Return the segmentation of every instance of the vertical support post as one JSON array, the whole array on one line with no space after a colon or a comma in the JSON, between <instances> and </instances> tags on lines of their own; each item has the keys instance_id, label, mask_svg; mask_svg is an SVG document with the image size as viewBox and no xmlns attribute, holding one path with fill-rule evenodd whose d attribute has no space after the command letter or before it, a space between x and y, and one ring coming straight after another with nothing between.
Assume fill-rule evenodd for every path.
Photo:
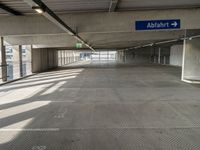
<instances>
[{"instance_id":1,"label":"vertical support post","mask_svg":"<svg viewBox=\"0 0 200 150\"><path fill-rule=\"evenodd\" d=\"M32 74L32 45L27 45L26 48L27 48L26 51L26 75L28 75Z\"/></svg>"},{"instance_id":2,"label":"vertical support post","mask_svg":"<svg viewBox=\"0 0 200 150\"><path fill-rule=\"evenodd\" d=\"M19 61L20 57L20 51L19 53L20 49L20 46L18 45L14 46L12 46L13 52L13 79L16 79L20 77L20 59Z\"/></svg>"},{"instance_id":3,"label":"vertical support post","mask_svg":"<svg viewBox=\"0 0 200 150\"><path fill-rule=\"evenodd\" d=\"M109 59L109 51L107 51L107 62Z\"/></svg>"},{"instance_id":4,"label":"vertical support post","mask_svg":"<svg viewBox=\"0 0 200 150\"><path fill-rule=\"evenodd\" d=\"M19 69L20 73L20 77L23 77L23 67L22 54L22 45L19 45L19 65L20 71Z\"/></svg>"},{"instance_id":5,"label":"vertical support post","mask_svg":"<svg viewBox=\"0 0 200 150\"><path fill-rule=\"evenodd\" d=\"M67 50L65 50L65 66L68 62L66 61L68 60L67 57Z\"/></svg>"},{"instance_id":6,"label":"vertical support post","mask_svg":"<svg viewBox=\"0 0 200 150\"><path fill-rule=\"evenodd\" d=\"M200 83L200 47L199 38L193 38L195 39L187 40L185 38L184 45L183 56L182 77L182 81L190 83Z\"/></svg>"},{"instance_id":7,"label":"vertical support post","mask_svg":"<svg viewBox=\"0 0 200 150\"><path fill-rule=\"evenodd\" d=\"M166 56L164 56L164 59L163 64L166 65Z\"/></svg>"},{"instance_id":8,"label":"vertical support post","mask_svg":"<svg viewBox=\"0 0 200 150\"><path fill-rule=\"evenodd\" d=\"M101 59L101 55L100 57L101 54L99 50L99 62Z\"/></svg>"},{"instance_id":9,"label":"vertical support post","mask_svg":"<svg viewBox=\"0 0 200 150\"><path fill-rule=\"evenodd\" d=\"M62 51L64 52L63 56L64 54L64 65L66 65L66 57L65 53L66 55L66 50Z\"/></svg>"},{"instance_id":10,"label":"vertical support post","mask_svg":"<svg viewBox=\"0 0 200 150\"><path fill-rule=\"evenodd\" d=\"M2 68L1 66L2 81L5 82L7 81L7 69L6 54L6 49L4 45L4 42L3 37L0 37L0 42L1 56L1 64Z\"/></svg>"},{"instance_id":11,"label":"vertical support post","mask_svg":"<svg viewBox=\"0 0 200 150\"><path fill-rule=\"evenodd\" d=\"M184 39L183 47L183 51L182 64L182 69L181 80L184 81L184 77L185 65L185 61L186 47L186 39Z\"/></svg>"},{"instance_id":12,"label":"vertical support post","mask_svg":"<svg viewBox=\"0 0 200 150\"><path fill-rule=\"evenodd\" d=\"M61 55L61 66L63 66L63 50L60 51Z\"/></svg>"},{"instance_id":13,"label":"vertical support post","mask_svg":"<svg viewBox=\"0 0 200 150\"><path fill-rule=\"evenodd\" d=\"M75 53L73 50L73 62L76 62L75 56L76 58Z\"/></svg>"},{"instance_id":14,"label":"vertical support post","mask_svg":"<svg viewBox=\"0 0 200 150\"><path fill-rule=\"evenodd\" d=\"M124 51L124 63L126 63L126 51Z\"/></svg>"},{"instance_id":15,"label":"vertical support post","mask_svg":"<svg viewBox=\"0 0 200 150\"><path fill-rule=\"evenodd\" d=\"M68 50L66 55L67 59L67 64L69 64L69 54Z\"/></svg>"},{"instance_id":16,"label":"vertical support post","mask_svg":"<svg viewBox=\"0 0 200 150\"><path fill-rule=\"evenodd\" d=\"M150 53L151 51L150 56L150 63L154 62L153 61L153 48L151 46L151 50Z\"/></svg>"},{"instance_id":17,"label":"vertical support post","mask_svg":"<svg viewBox=\"0 0 200 150\"><path fill-rule=\"evenodd\" d=\"M162 63L161 62L161 48L159 46L158 53L158 64Z\"/></svg>"}]
</instances>

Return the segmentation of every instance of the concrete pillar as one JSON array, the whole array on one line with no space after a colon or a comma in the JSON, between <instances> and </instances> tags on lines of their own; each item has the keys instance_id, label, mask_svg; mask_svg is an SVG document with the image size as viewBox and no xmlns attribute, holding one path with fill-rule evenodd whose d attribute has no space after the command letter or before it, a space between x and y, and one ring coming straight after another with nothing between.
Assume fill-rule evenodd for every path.
<instances>
[{"instance_id":1,"label":"concrete pillar","mask_svg":"<svg viewBox=\"0 0 200 150\"><path fill-rule=\"evenodd\" d=\"M53 58L54 62L54 65L52 66L57 67L58 67L58 51L56 50L52 52L55 54L53 54L54 60Z\"/></svg>"},{"instance_id":2,"label":"concrete pillar","mask_svg":"<svg viewBox=\"0 0 200 150\"><path fill-rule=\"evenodd\" d=\"M23 67L22 54L22 45L19 45L19 72L20 70L19 74L20 72L20 77L23 77Z\"/></svg>"},{"instance_id":3,"label":"concrete pillar","mask_svg":"<svg viewBox=\"0 0 200 150\"><path fill-rule=\"evenodd\" d=\"M70 51L70 63L72 63L72 51Z\"/></svg>"},{"instance_id":4,"label":"concrete pillar","mask_svg":"<svg viewBox=\"0 0 200 150\"><path fill-rule=\"evenodd\" d=\"M3 82L7 81L7 69L6 54L6 50L4 44L3 37L0 37L0 47L1 59L1 63L0 61L1 65L1 72L0 70L1 74L1 77Z\"/></svg>"},{"instance_id":5,"label":"concrete pillar","mask_svg":"<svg viewBox=\"0 0 200 150\"><path fill-rule=\"evenodd\" d=\"M120 63L121 59L121 51L118 51L118 60Z\"/></svg>"},{"instance_id":6,"label":"concrete pillar","mask_svg":"<svg viewBox=\"0 0 200 150\"><path fill-rule=\"evenodd\" d=\"M165 65L166 63L166 56L164 56L163 64Z\"/></svg>"},{"instance_id":7,"label":"concrete pillar","mask_svg":"<svg viewBox=\"0 0 200 150\"><path fill-rule=\"evenodd\" d=\"M26 48L26 74L28 75L32 74L32 46L31 45L27 45Z\"/></svg>"},{"instance_id":8,"label":"concrete pillar","mask_svg":"<svg viewBox=\"0 0 200 150\"><path fill-rule=\"evenodd\" d=\"M101 59L101 54L99 50L99 62Z\"/></svg>"},{"instance_id":9,"label":"concrete pillar","mask_svg":"<svg viewBox=\"0 0 200 150\"><path fill-rule=\"evenodd\" d=\"M71 63L71 51L69 51L68 54L68 64Z\"/></svg>"},{"instance_id":10,"label":"concrete pillar","mask_svg":"<svg viewBox=\"0 0 200 150\"><path fill-rule=\"evenodd\" d=\"M75 52L73 50L73 62L77 61L76 60L75 56L76 58L75 53Z\"/></svg>"},{"instance_id":11,"label":"concrete pillar","mask_svg":"<svg viewBox=\"0 0 200 150\"><path fill-rule=\"evenodd\" d=\"M127 59L126 55L126 51L125 50L123 51L124 55L124 62L125 64Z\"/></svg>"},{"instance_id":12,"label":"concrete pillar","mask_svg":"<svg viewBox=\"0 0 200 150\"><path fill-rule=\"evenodd\" d=\"M65 66L67 63L67 51L65 49Z\"/></svg>"},{"instance_id":13,"label":"concrete pillar","mask_svg":"<svg viewBox=\"0 0 200 150\"><path fill-rule=\"evenodd\" d=\"M61 62L61 66L63 66L63 50L60 51Z\"/></svg>"},{"instance_id":14,"label":"concrete pillar","mask_svg":"<svg viewBox=\"0 0 200 150\"><path fill-rule=\"evenodd\" d=\"M70 59L71 55L70 57L70 51L68 51L68 64L70 63Z\"/></svg>"},{"instance_id":15,"label":"concrete pillar","mask_svg":"<svg viewBox=\"0 0 200 150\"><path fill-rule=\"evenodd\" d=\"M63 50L63 65L65 65L65 50Z\"/></svg>"},{"instance_id":16,"label":"concrete pillar","mask_svg":"<svg viewBox=\"0 0 200 150\"><path fill-rule=\"evenodd\" d=\"M63 50L62 53L62 65L65 65L65 50Z\"/></svg>"},{"instance_id":17,"label":"concrete pillar","mask_svg":"<svg viewBox=\"0 0 200 150\"><path fill-rule=\"evenodd\" d=\"M16 45L18 46L12 46L13 52L13 63L12 61L13 65L13 79L15 79L20 78L21 74L20 76L20 49L19 51L20 47L21 46Z\"/></svg>"},{"instance_id":18,"label":"concrete pillar","mask_svg":"<svg viewBox=\"0 0 200 150\"><path fill-rule=\"evenodd\" d=\"M193 83L200 83L200 39L198 38L190 40L184 40L183 56L182 73L182 80L186 82Z\"/></svg>"},{"instance_id":19,"label":"concrete pillar","mask_svg":"<svg viewBox=\"0 0 200 150\"><path fill-rule=\"evenodd\" d=\"M179 45L175 45L171 46L170 51L170 59L169 62L170 60L170 65L178 66L182 66L183 51L183 44Z\"/></svg>"},{"instance_id":20,"label":"concrete pillar","mask_svg":"<svg viewBox=\"0 0 200 150\"><path fill-rule=\"evenodd\" d=\"M70 63L69 62L69 54L67 50L66 54L67 60L66 64Z\"/></svg>"},{"instance_id":21,"label":"concrete pillar","mask_svg":"<svg viewBox=\"0 0 200 150\"><path fill-rule=\"evenodd\" d=\"M58 66L61 66L61 51L60 50L56 51L58 52Z\"/></svg>"},{"instance_id":22,"label":"concrete pillar","mask_svg":"<svg viewBox=\"0 0 200 150\"><path fill-rule=\"evenodd\" d=\"M162 63L161 62L161 48L159 46L158 53L158 64Z\"/></svg>"}]
</instances>

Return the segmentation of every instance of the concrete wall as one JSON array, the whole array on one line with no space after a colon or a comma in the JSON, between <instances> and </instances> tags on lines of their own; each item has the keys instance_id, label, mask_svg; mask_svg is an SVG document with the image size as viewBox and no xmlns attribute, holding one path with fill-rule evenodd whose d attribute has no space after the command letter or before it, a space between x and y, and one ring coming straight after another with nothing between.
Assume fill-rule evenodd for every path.
<instances>
[{"instance_id":1,"label":"concrete wall","mask_svg":"<svg viewBox=\"0 0 200 150\"><path fill-rule=\"evenodd\" d=\"M48 69L47 62L48 61L46 55L47 57L47 50L45 49L33 49L32 52L32 71L33 73L45 71Z\"/></svg>"},{"instance_id":2,"label":"concrete wall","mask_svg":"<svg viewBox=\"0 0 200 150\"><path fill-rule=\"evenodd\" d=\"M183 45L173 45L172 47L171 45L170 54L170 65L177 66L182 66L183 51Z\"/></svg>"},{"instance_id":3,"label":"concrete wall","mask_svg":"<svg viewBox=\"0 0 200 150\"><path fill-rule=\"evenodd\" d=\"M170 48L168 47L144 47L146 48L141 48L128 51L119 51L118 54L118 59L120 62L133 63L148 63L165 64L169 64L170 50Z\"/></svg>"},{"instance_id":4,"label":"concrete wall","mask_svg":"<svg viewBox=\"0 0 200 150\"><path fill-rule=\"evenodd\" d=\"M58 52L58 66L61 66L65 65L79 61L80 61L80 52L76 51L68 50L60 50L56 51Z\"/></svg>"},{"instance_id":5,"label":"concrete wall","mask_svg":"<svg viewBox=\"0 0 200 150\"><path fill-rule=\"evenodd\" d=\"M162 46L164 47L152 47L151 50L151 63L161 64L165 65L169 64L170 54L170 47L166 47Z\"/></svg>"},{"instance_id":6,"label":"concrete wall","mask_svg":"<svg viewBox=\"0 0 200 150\"><path fill-rule=\"evenodd\" d=\"M185 41L184 47L184 51L183 56L184 54L184 63L183 70L182 79L195 80L200 80L200 39L198 38L196 39L194 39Z\"/></svg>"},{"instance_id":7,"label":"concrete wall","mask_svg":"<svg viewBox=\"0 0 200 150\"><path fill-rule=\"evenodd\" d=\"M57 53L57 51L56 50L42 49L33 49L32 52L32 72L34 73L46 71L49 69L50 69L54 68L58 66Z\"/></svg>"},{"instance_id":8,"label":"concrete wall","mask_svg":"<svg viewBox=\"0 0 200 150\"><path fill-rule=\"evenodd\" d=\"M143 49L138 49L127 51L118 51L118 57L117 57L119 62L132 63L150 63L150 61L151 49L149 48L141 48Z\"/></svg>"},{"instance_id":9,"label":"concrete wall","mask_svg":"<svg viewBox=\"0 0 200 150\"><path fill-rule=\"evenodd\" d=\"M133 51L129 52L127 52L126 57L126 62L137 63L150 63L150 59L151 49L149 48L144 48L140 49L137 49Z\"/></svg>"},{"instance_id":10,"label":"concrete wall","mask_svg":"<svg viewBox=\"0 0 200 150\"><path fill-rule=\"evenodd\" d=\"M119 62L134 63L149 63L162 64L166 65L170 63L170 47L168 46L163 46L161 47L148 47L135 49L127 51L118 51L118 57L117 57Z\"/></svg>"},{"instance_id":11,"label":"concrete wall","mask_svg":"<svg viewBox=\"0 0 200 150\"><path fill-rule=\"evenodd\" d=\"M124 50L119 50L121 51L117 51L117 60L120 62L125 62L125 54L124 56L125 52Z\"/></svg>"},{"instance_id":12,"label":"concrete wall","mask_svg":"<svg viewBox=\"0 0 200 150\"><path fill-rule=\"evenodd\" d=\"M48 69L50 69L58 67L58 52L56 50L50 49L48 51Z\"/></svg>"}]
</instances>

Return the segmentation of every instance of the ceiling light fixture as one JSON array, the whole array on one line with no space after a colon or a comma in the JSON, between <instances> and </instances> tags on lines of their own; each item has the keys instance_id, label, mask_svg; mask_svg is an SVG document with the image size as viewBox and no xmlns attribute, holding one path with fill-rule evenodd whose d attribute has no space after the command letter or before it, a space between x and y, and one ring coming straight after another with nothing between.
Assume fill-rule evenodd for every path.
<instances>
[{"instance_id":1,"label":"ceiling light fixture","mask_svg":"<svg viewBox=\"0 0 200 150\"><path fill-rule=\"evenodd\" d=\"M37 6L33 6L32 9L34 9L37 13L41 14L45 12L44 11L41 7Z\"/></svg>"}]
</instances>

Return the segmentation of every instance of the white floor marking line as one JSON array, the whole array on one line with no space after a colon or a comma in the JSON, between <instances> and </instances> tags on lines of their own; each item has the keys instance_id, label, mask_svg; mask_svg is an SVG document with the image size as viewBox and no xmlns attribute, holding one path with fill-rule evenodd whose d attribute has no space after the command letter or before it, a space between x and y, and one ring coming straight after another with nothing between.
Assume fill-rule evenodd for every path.
<instances>
[{"instance_id":1,"label":"white floor marking line","mask_svg":"<svg viewBox=\"0 0 200 150\"><path fill-rule=\"evenodd\" d=\"M43 128L29 129L16 129L18 128L14 129L9 128L11 129L9 129L5 128L7 129L2 128L1 130L0 128L0 132L6 132L19 131L25 131L38 132L39 131L44 132L49 131L47 132L52 131L50 132L60 131L60 129L58 128Z\"/></svg>"}]
</instances>

